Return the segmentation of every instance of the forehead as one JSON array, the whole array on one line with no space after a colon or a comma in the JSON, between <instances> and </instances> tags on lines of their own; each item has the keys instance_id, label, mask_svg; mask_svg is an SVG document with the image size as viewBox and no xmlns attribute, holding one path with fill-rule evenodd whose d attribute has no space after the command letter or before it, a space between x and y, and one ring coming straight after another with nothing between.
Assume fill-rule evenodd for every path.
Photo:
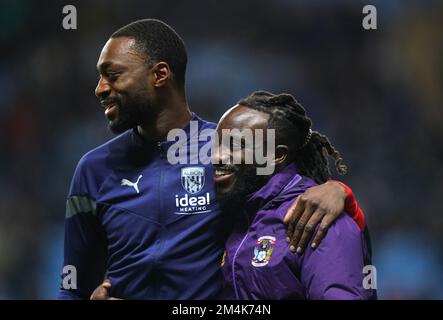
<instances>
[{"instance_id":1,"label":"forehead","mask_svg":"<svg viewBox=\"0 0 443 320\"><path fill-rule=\"evenodd\" d=\"M139 64L145 61L143 54L136 49L136 44L135 39L127 37L119 37L115 38L111 38L107 41L102 50L97 64L97 68L100 69L111 64L128 65Z\"/></svg>"},{"instance_id":2,"label":"forehead","mask_svg":"<svg viewBox=\"0 0 443 320\"><path fill-rule=\"evenodd\" d=\"M270 115L264 112L252 109L242 105L237 104L226 112L222 117L219 122L217 129L238 129L240 130L248 128L251 129L266 129Z\"/></svg>"}]
</instances>

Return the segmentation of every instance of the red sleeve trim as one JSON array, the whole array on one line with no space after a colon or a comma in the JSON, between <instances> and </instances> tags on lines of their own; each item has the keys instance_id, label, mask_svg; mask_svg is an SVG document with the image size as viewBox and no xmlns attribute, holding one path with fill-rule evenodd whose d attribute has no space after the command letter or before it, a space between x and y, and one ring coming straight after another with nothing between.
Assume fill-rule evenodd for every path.
<instances>
[{"instance_id":1,"label":"red sleeve trim","mask_svg":"<svg viewBox=\"0 0 443 320\"><path fill-rule=\"evenodd\" d=\"M366 223L364 214L360 207L359 207L357 202L351 189L347 185L340 181L334 180L344 187L346 194L345 207L344 209L357 224L362 232L363 231L364 231Z\"/></svg>"}]
</instances>

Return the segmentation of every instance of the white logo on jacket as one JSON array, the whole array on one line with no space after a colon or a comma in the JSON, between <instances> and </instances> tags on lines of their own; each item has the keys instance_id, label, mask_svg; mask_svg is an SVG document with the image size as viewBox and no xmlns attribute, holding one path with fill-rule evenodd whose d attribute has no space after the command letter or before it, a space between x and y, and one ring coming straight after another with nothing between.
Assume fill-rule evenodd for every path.
<instances>
[{"instance_id":1,"label":"white logo on jacket","mask_svg":"<svg viewBox=\"0 0 443 320\"><path fill-rule=\"evenodd\" d=\"M178 193L175 196L176 211L175 214L184 215L207 213L213 211L208 208L211 203L210 195L209 191L204 194L196 195L196 194L202 191L205 183L205 167L186 167L181 169L181 183L184 189L187 193L183 195Z\"/></svg>"},{"instance_id":2,"label":"white logo on jacket","mask_svg":"<svg viewBox=\"0 0 443 320\"><path fill-rule=\"evenodd\" d=\"M205 182L205 167L187 167L181 169L181 180L183 188L189 193L195 194L202 190Z\"/></svg>"},{"instance_id":3,"label":"white logo on jacket","mask_svg":"<svg viewBox=\"0 0 443 320\"><path fill-rule=\"evenodd\" d=\"M122 186L126 186L133 187L135 190L137 194L139 194L139 190L138 185L139 182L142 177L140 174L136 182L131 182L131 181L127 179L123 179L121 180L121 184Z\"/></svg>"}]
</instances>

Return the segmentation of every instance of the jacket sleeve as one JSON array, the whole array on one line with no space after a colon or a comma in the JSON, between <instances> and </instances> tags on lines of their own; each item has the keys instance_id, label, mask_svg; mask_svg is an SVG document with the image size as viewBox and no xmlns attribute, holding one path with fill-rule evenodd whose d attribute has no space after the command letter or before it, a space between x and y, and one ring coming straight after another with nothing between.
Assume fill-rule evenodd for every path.
<instances>
[{"instance_id":1,"label":"jacket sleeve","mask_svg":"<svg viewBox=\"0 0 443 320\"><path fill-rule=\"evenodd\" d=\"M77 167L72 180L70 189L66 204L65 229L64 252L64 262L61 277L61 283L58 299L89 299L94 289L103 281L106 269L106 244L105 237L99 222L95 200L89 189L84 171L85 162L82 159Z\"/></svg>"},{"instance_id":2,"label":"jacket sleeve","mask_svg":"<svg viewBox=\"0 0 443 320\"><path fill-rule=\"evenodd\" d=\"M367 254L367 245L365 235L348 215L341 215L328 231L320 246L316 250L308 249L303 256L301 260L300 277L305 290L305 295L307 299L313 300L334 299L357 300L376 299L376 294L374 289L365 289L363 286L363 270L365 263L368 263Z\"/></svg>"}]
</instances>

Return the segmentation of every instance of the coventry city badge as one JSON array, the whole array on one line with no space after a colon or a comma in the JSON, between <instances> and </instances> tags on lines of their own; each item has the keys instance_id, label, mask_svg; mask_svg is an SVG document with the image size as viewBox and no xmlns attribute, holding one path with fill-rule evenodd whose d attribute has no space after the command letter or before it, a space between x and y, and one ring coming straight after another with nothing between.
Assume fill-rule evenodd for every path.
<instances>
[{"instance_id":1,"label":"coventry city badge","mask_svg":"<svg viewBox=\"0 0 443 320\"><path fill-rule=\"evenodd\" d=\"M269 236L262 236L256 241L256 245L254 249L254 256L251 262L254 267L261 267L265 266L269 263L274 247L276 241L275 237Z\"/></svg>"}]
</instances>

